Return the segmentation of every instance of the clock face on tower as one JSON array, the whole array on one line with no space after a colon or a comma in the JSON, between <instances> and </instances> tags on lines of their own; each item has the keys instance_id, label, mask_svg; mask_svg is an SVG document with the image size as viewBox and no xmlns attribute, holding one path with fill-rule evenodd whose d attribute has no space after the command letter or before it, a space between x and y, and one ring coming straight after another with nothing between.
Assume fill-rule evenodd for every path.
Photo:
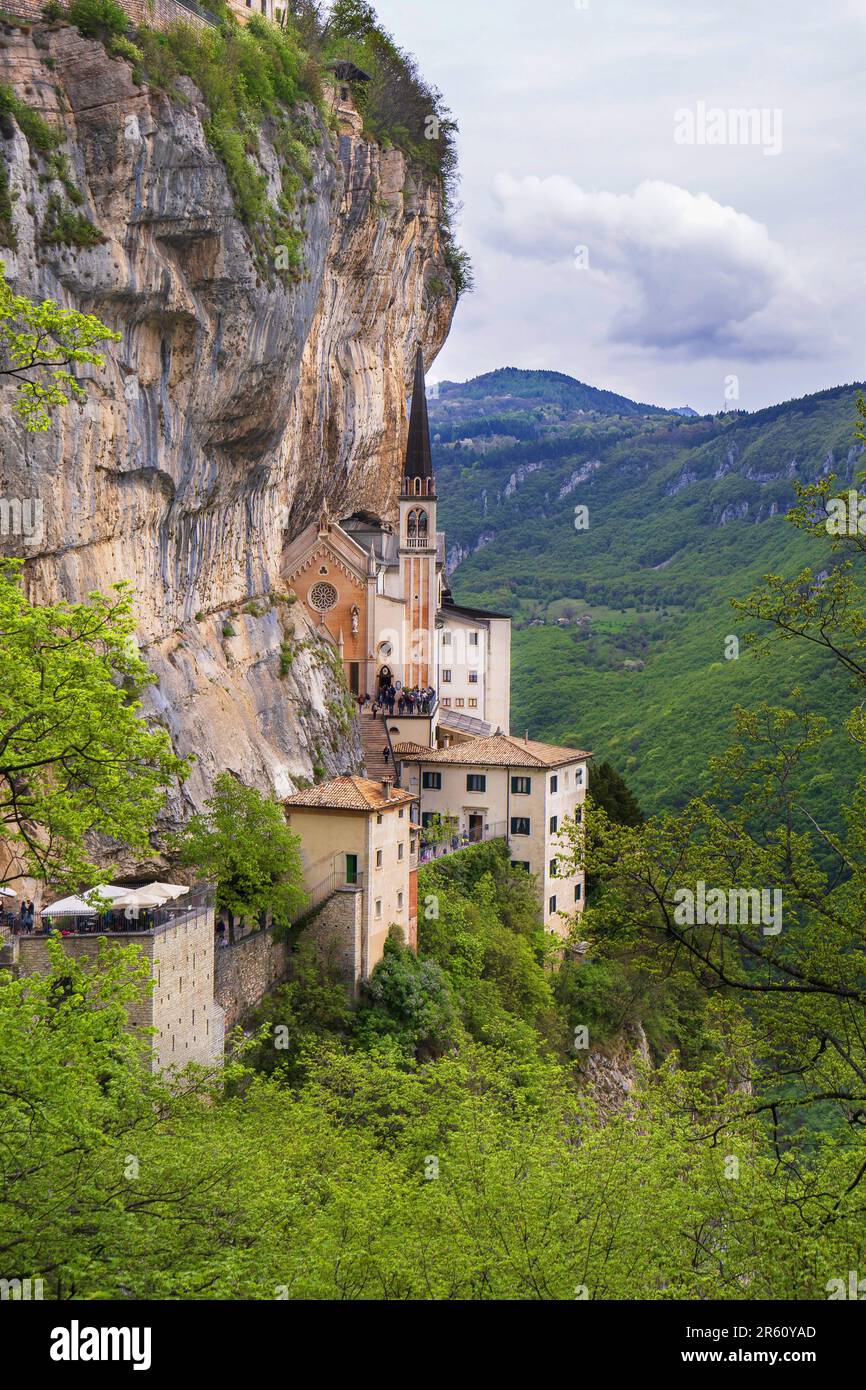
<instances>
[{"instance_id":1,"label":"clock face on tower","mask_svg":"<svg viewBox=\"0 0 866 1390\"><path fill-rule=\"evenodd\" d=\"M322 612L328 611L335 606L338 600L338 592L334 585L325 581L320 581L313 585L308 594L308 603L316 610Z\"/></svg>"}]
</instances>

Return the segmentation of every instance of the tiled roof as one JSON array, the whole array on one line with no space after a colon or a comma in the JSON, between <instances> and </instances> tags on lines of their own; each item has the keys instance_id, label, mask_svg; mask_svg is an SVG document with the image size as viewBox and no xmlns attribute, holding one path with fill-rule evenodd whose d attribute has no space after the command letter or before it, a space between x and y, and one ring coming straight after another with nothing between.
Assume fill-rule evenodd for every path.
<instances>
[{"instance_id":1,"label":"tiled roof","mask_svg":"<svg viewBox=\"0 0 866 1390\"><path fill-rule=\"evenodd\" d=\"M435 750L423 745L410 741L394 743L393 750L395 756L407 758L415 754L425 755Z\"/></svg>"},{"instance_id":2,"label":"tiled roof","mask_svg":"<svg viewBox=\"0 0 866 1390\"><path fill-rule=\"evenodd\" d=\"M451 745L447 748L424 750L420 753L403 751L410 746L404 744L395 746L395 755L406 761L512 767L555 767L590 757L587 751L556 746L503 734L496 734Z\"/></svg>"},{"instance_id":3,"label":"tiled roof","mask_svg":"<svg viewBox=\"0 0 866 1390\"><path fill-rule=\"evenodd\" d=\"M299 791L282 801L286 808L304 808L361 811L377 811L414 802L418 798L407 791L392 786L390 798L386 798L381 782L357 776L337 776L311 787Z\"/></svg>"},{"instance_id":4,"label":"tiled roof","mask_svg":"<svg viewBox=\"0 0 866 1390\"><path fill-rule=\"evenodd\" d=\"M510 615L474 607L469 607L452 602L443 601L440 611L444 617L452 613L460 617L475 619L485 622L491 619L504 619L511 621Z\"/></svg>"}]
</instances>

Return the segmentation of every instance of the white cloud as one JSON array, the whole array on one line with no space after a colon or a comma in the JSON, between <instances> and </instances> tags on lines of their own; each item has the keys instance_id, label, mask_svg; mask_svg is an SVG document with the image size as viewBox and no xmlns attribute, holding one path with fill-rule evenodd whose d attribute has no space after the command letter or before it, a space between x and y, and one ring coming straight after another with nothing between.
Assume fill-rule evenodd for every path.
<instances>
[{"instance_id":1,"label":"white cloud","mask_svg":"<svg viewBox=\"0 0 866 1390\"><path fill-rule=\"evenodd\" d=\"M783 247L772 240L765 225L703 193L695 194L668 182L646 179L630 194L588 191L566 176L516 178L503 173L494 180L494 199L499 211L489 239L523 261L573 264L577 247L587 247L589 269L574 269L573 274L594 276L605 281L612 300L607 340L635 346L702 357L734 352L740 356L797 354L814 336L813 305L799 271Z\"/></svg>"},{"instance_id":2,"label":"white cloud","mask_svg":"<svg viewBox=\"0 0 866 1390\"><path fill-rule=\"evenodd\" d=\"M739 375L743 408L751 409L863 376L863 325L866 321L866 265L863 248L866 190L857 138L866 114L861 55L866 9L862 0L787 0L783 26L773 6L738 0L715 6L672 0L591 0L585 10L566 0L497 0L495 11L488 0L438 0L435 6L375 0L377 9L402 45L417 53L423 73L441 88L461 125L463 236L475 264L477 291L461 302L450 338L436 366L437 376L461 379L501 365L542 365L643 400L719 409L726 375ZM589 272L573 270L573 246L592 239L557 210L563 236L551 245L550 210L540 198L527 236L519 231L531 210L525 190L491 206L492 175L502 168L517 176L571 175L562 182L573 190L617 190L632 204L647 177L680 190L692 212L669 224L657 219L646 229L632 206L615 223L606 260L595 245ZM772 160L754 146L679 146L673 139L674 113L701 100L722 109L778 107L784 114L784 152ZM706 228L697 191L709 194Z\"/></svg>"}]
</instances>

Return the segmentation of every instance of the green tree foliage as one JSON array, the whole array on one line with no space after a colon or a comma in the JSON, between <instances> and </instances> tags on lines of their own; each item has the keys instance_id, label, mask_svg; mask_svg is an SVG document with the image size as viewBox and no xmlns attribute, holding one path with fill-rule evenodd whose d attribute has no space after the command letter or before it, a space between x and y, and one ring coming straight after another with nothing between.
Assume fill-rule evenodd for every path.
<instances>
[{"instance_id":1,"label":"green tree foliage","mask_svg":"<svg viewBox=\"0 0 866 1390\"><path fill-rule=\"evenodd\" d=\"M772 574L738 607L761 624L754 643L771 648L776 641L812 643L825 654L824 681L836 671L855 706L844 723L844 736L856 774L855 791L839 805L840 831L828 826L812 803L827 774L826 749L834 731L801 694L787 707L762 703L752 710L735 709L736 743L713 761L709 790L691 800L681 813L658 816L638 828L617 824L595 806L582 827L571 827L576 856L587 860L605 886L584 919L584 930L602 951L639 951L646 971L670 980L693 979L705 990L738 1002L751 1037L730 1112L760 1117L777 1153L811 1181L816 1135L829 1134L839 1143L833 1159L834 1187L815 1197L815 1212L828 1222L849 1201L863 1206L862 1126L866 1094L866 939L862 915L866 892L866 770L866 722L858 697L866 682L866 642L862 609L864 542L859 533L831 538L819 513L834 491L832 478L803 491L790 519L813 539L815 561L792 581ZM696 894L700 883L716 895L700 921L688 916L684 889Z\"/></svg>"},{"instance_id":2,"label":"green tree foliage","mask_svg":"<svg viewBox=\"0 0 866 1390\"><path fill-rule=\"evenodd\" d=\"M95 349L99 343L119 341L121 335L110 330L94 316L60 308L53 300L46 300L38 304L21 295L14 294L5 277L5 266L0 260L0 379L13 383L16 388L13 412L30 432L46 431L52 422L56 409L87 398L86 390L69 369L82 363L97 367L104 367L104 356Z\"/></svg>"},{"instance_id":3,"label":"green tree foliage","mask_svg":"<svg viewBox=\"0 0 866 1390\"><path fill-rule=\"evenodd\" d=\"M228 914L231 930L239 919L255 918L263 925L268 917L278 926L288 926L305 901L299 838L290 831L280 803L244 783L227 771L216 777L213 794L206 803L205 811L194 815L172 843L180 863L195 868L203 877L217 881L217 907Z\"/></svg>"},{"instance_id":4,"label":"green tree foliage","mask_svg":"<svg viewBox=\"0 0 866 1390\"><path fill-rule=\"evenodd\" d=\"M530 1050L563 1043L555 1012L550 972L546 967L552 943L541 927L532 879L524 871L512 869L504 842L491 841L428 866L419 872L419 953L436 961L447 972L462 1003L463 1024L470 1034L487 1043L507 1038Z\"/></svg>"},{"instance_id":5,"label":"green tree foliage","mask_svg":"<svg viewBox=\"0 0 866 1390\"><path fill-rule=\"evenodd\" d=\"M291 960L291 977L266 997L247 1022L255 1042L245 1055L247 1064L262 1074L269 1075L279 1069L281 1079L291 1085L303 1084L307 1073L305 1062L311 1053L324 1042L345 1041L353 1034L357 1016L350 993L334 967L316 959L310 943L302 937L295 944Z\"/></svg>"},{"instance_id":6,"label":"green tree foliage","mask_svg":"<svg viewBox=\"0 0 866 1390\"><path fill-rule=\"evenodd\" d=\"M459 1012L446 974L434 960L420 958L392 934L385 941L383 958L377 965L363 990L363 1005L359 1026L360 1035L370 1046L377 1038L394 1039L410 1056L437 1056L456 1039L459 1020Z\"/></svg>"},{"instance_id":7,"label":"green tree foliage","mask_svg":"<svg viewBox=\"0 0 866 1390\"><path fill-rule=\"evenodd\" d=\"M635 826L641 824L644 818L640 805L625 781L610 762L592 763L591 776L591 793L593 802L602 807L613 821L622 824Z\"/></svg>"},{"instance_id":8,"label":"green tree foliage","mask_svg":"<svg viewBox=\"0 0 866 1390\"><path fill-rule=\"evenodd\" d=\"M100 38L110 35L116 36L125 34L130 26L129 16L123 8L113 0L72 0L68 10L68 19L84 36Z\"/></svg>"},{"instance_id":9,"label":"green tree foliage","mask_svg":"<svg viewBox=\"0 0 866 1390\"><path fill-rule=\"evenodd\" d=\"M168 787L187 772L189 764L173 755L167 733L149 729L142 718L138 693L152 678L133 643L134 623L131 592L125 584L116 585L107 597L94 592L84 603L43 606L30 603L21 589L19 561L0 561L0 811L4 839L19 853L28 872L56 883L75 885L100 876L88 849L89 837L99 834L140 851L149 847L149 834Z\"/></svg>"},{"instance_id":10,"label":"green tree foliage","mask_svg":"<svg viewBox=\"0 0 866 1390\"><path fill-rule=\"evenodd\" d=\"M421 838L424 845L441 845L449 843L452 838L459 830L459 818L453 813L437 813L431 815L429 819L422 829Z\"/></svg>"},{"instance_id":11,"label":"green tree foliage","mask_svg":"<svg viewBox=\"0 0 866 1390\"><path fill-rule=\"evenodd\" d=\"M0 1106L0 1253L5 1278L44 1278L46 1297L128 1297L135 1288L145 1297L208 1296L207 1251L214 1241L231 1240L232 1217L220 1219L221 1170L234 1164L214 1126L206 1145L200 1134L212 1092L203 1076L190 1074L180 1091L160 1085L145 1064L149 1040L126 1029L127 1007L147 996L149 968L134 947L104 946L99 961L86 969L55 942L48 945L51 973L18 981L0 971L0 1045L4 1059ZM199 1095L205 1107L189 1102Z\"/></svg>"},{"instance_id":12,"label":"green tree foliage","mask_svg":"<svg viewBox=\"0 0 866 1390\"><path fill-rule=\"evenodd\" d=\"M716 1061L693 1074L671 1066L643 1074L631 1109L602 1123L551 1058L471 1041L422 1066L382 1050L353 1050L322 1040L307 1051L303 1086L246 1072L236 1061L222 1079L191 1069L169 1089L141 1064L142 1042L124 1030L125 1007L146 985L135 947L110 947L86 970L57 945L51 975L15 980L0 972L0 1048L5 1061L0 1100L0 1250L5 1278L44 1278L46 1298L113 1299L524 1300L824 1298L828 1280L846 1272L864 1254L863 1218L855 1198L843 1197L829 1221L821 1221L842 1166L836 1145L825 1140L809 1176L779 1165L757 1120L743 1113L715 1144L712 1137L749 1040L722 1009L716 1021ZM729 1180L730 1158L738 1160L738 1178Z\"/></svg>"}]
</instances>

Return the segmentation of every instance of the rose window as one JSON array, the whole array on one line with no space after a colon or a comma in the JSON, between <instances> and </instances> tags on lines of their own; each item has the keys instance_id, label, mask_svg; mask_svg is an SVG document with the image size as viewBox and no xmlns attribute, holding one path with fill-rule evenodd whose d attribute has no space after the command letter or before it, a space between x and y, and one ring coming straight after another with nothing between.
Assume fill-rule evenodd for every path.
<instances>
[{"instance_id":1,"label":"rose window","mask_svg":"<svg viewBox=\"0 0 866 1390\"><path fill-rule=\"evenodd\" d=\"M317 610L323 612L333 608L338 600L338 593L334 585L328 582L316 582L308 593L308 600L311 606Z\"/></svg>"}]
</instances>

